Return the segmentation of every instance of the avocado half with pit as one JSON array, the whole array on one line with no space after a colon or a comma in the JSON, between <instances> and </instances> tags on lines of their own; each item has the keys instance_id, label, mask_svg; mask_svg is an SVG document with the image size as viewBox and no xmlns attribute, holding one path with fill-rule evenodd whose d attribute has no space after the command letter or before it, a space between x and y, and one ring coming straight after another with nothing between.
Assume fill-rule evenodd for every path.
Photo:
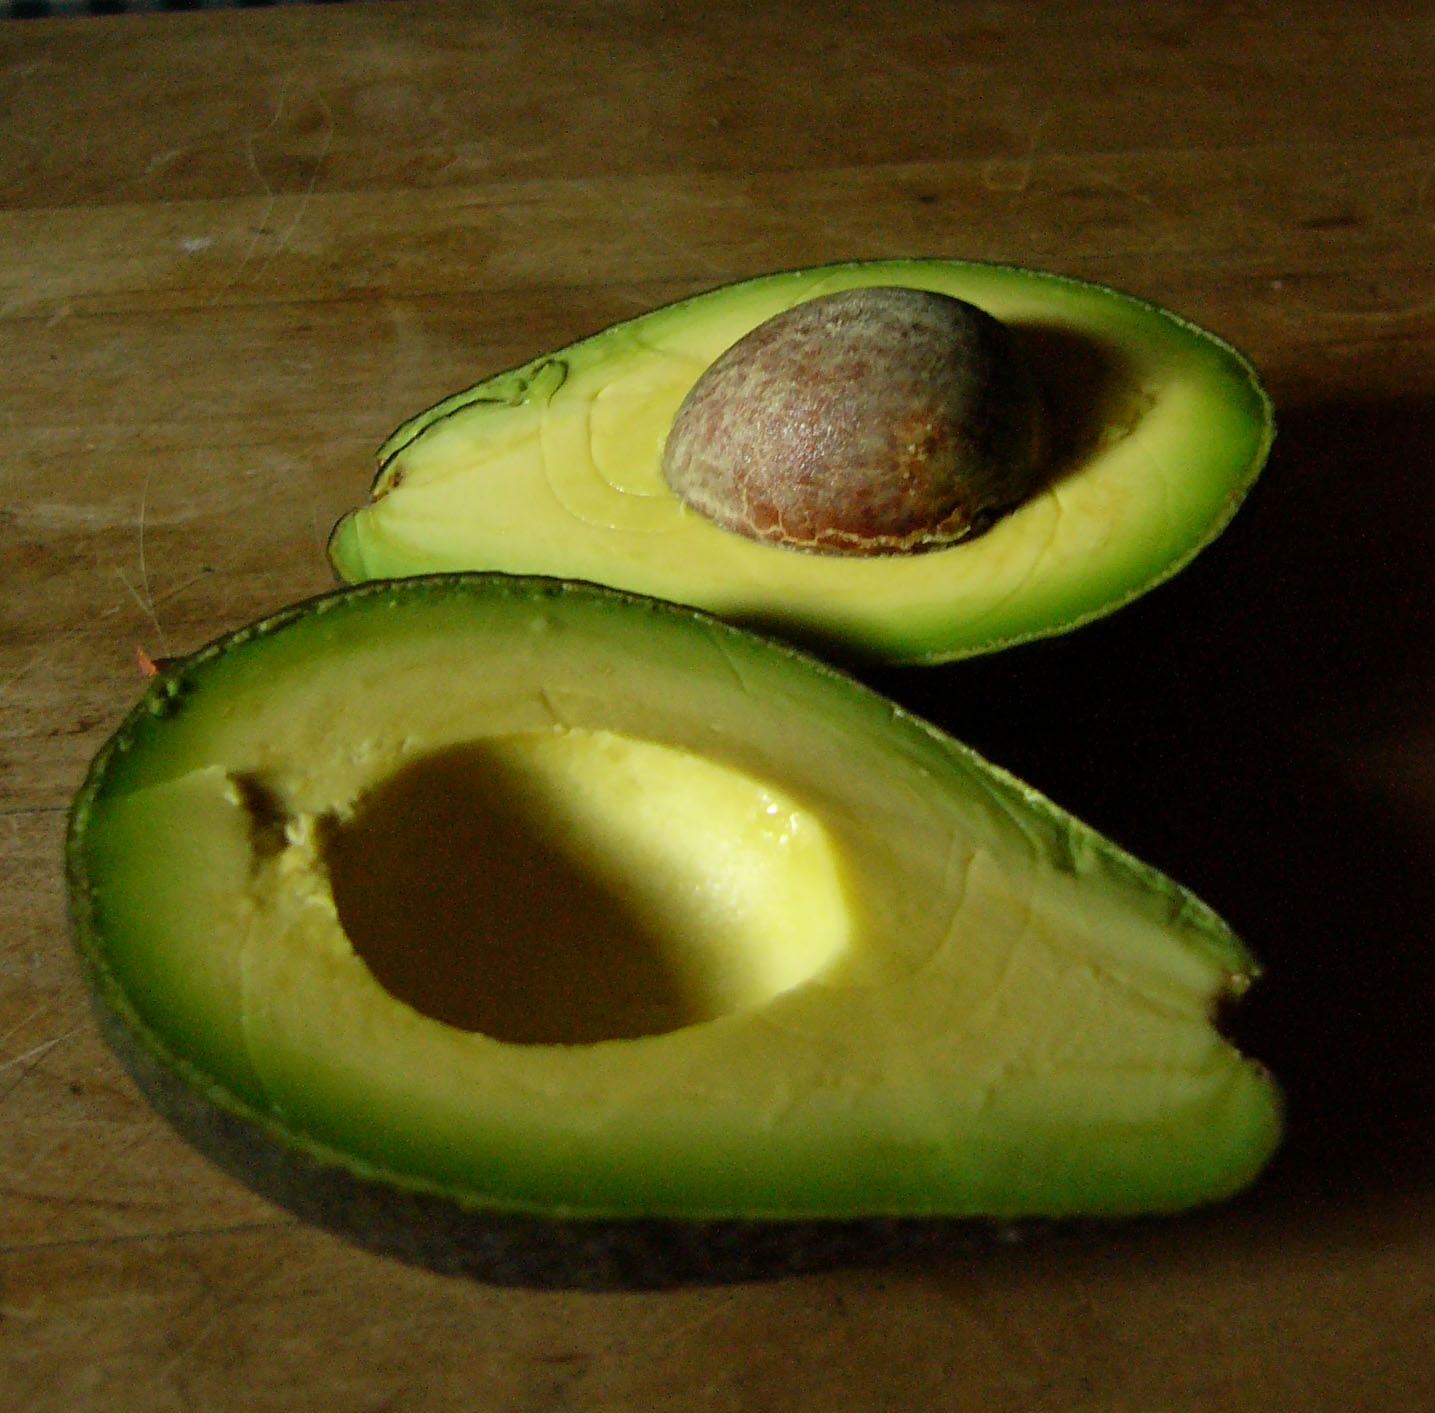
<instances>
[{"instance_id":1,"label":"avocado half with pit","mask_svg":"<svg viewBox=\"0 0 1435 1413\"><path fill-rule=\"evenodd\" d=\"M293 607L166 669L95 760L69 820L67 880L77 944L107 1037L150 1098L198 1147L278 1202L381 1251L502 1282L640 1286L799 1269L952 1224L1166 1213L1228 1197L1254 1178L1278 1142L1277 1087L1216 1029L1215 1008L1246 991L1257 967L1230 929L1197 898L931 726L818 660L695 611L587 585L465 574L363 586Z\"/></svg>"},{"instance_id":2,"label":"avocado half with pit","mask_svg":"<svg viewBox=\"0 0 1435 1413\"><path fill-rule=\"evenodd\" d=\"M467 568L584 579L700 607L850 661L917 663L961 658L1064 631L1118 608L1175 573L1222 530L1259 474L1273 436L1272 406L1250 364L1230 346L1181 317L1110 289L1045 273L976 263L926 259L836 265L752 279L664 307L477 384L407 422L383 445L370 501L341 520L330 539L330 559L345 582ZM954 296L999 321L1022 352L1045 408L1044 460L1035 489L981 534L926 552L847 557L750 539L693 510L670 488L662 466L669 433L690 391L721 356L766 322L803 303L861 287L898 287Z\"/></svg>"}]
</instances>

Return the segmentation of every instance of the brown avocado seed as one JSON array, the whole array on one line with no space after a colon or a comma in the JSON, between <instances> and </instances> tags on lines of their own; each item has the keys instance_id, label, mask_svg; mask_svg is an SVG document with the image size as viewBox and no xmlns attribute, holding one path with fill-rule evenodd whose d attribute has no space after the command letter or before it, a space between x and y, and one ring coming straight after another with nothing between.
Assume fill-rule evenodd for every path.
<instances>
[{"instance_id":1,"label":"brown avocado seed","mask_svg":"<svg viewBox=\"0 0 1435 1413\"><path fill-rule=\"evenodd\" d=\"M979 531L1030 493L1042 478L1042 411L1036 385L1010 332L997 319L950 295L899 287L865 287L815 298L770 318L726 351L703 373L678 410L664 448L663 472L670 489L687 505L729 531L798 549L848 555L892 554L939 548Z\"/></svg>"}]
</instances>

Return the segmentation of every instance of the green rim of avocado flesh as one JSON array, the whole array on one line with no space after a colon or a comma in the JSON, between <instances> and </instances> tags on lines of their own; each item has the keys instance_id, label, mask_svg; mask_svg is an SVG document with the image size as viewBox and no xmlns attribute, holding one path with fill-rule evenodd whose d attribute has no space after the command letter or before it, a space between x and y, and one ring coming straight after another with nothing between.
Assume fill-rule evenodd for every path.
<instances>
[{"instance_id":1,"label":"green rim of avocado flesh","mask_svg":"<svg viewBox=\"0 0 1435 1413\"><path fill-rule=\"evenodd\" d=\"M770 275L715 289L619 324L477 384L409 420L383 444L369 502L341 518L330 539L329 557L344 582L458 570L482 570L588 580L701 608L849 662L932 663L980 654L1063 632L1113 611L1174 575L1223 530L1259 474L1274 436L1273 407L1249 361L1224 341L1174 313L1105 287L1045 272L956 260L914 259L847 263ZM1048 473L1042 487L980 535L939 550L861 558L801 552L724 530L682 504L662 479L662 450L674 416L693 384L721 353L771 316L817 296L877 284L927 289L961 298L1003 321L1024 349L1048 407Z\"/></svg>"},{"instance_id":2,"label":"green rim of avocado flesh","mask_svg":"<svg viewBox=\"0 0 1435 1413\"><path fill-rule=\"evenodd\" d=\"M1215 1007L1245 991L1259 970L1244 946L1202 901L938 730L819 660L696 611L582 583L456 574L371 584L293 606L170 665L97 755L69 816L66 876L76 944L105 1034L150 1099L190 1140L261 1193L376 1250L497 1281L576 1286L653 1285L808 1268L882 1241L922 1239L945 1224L1139 1216L1225 1199L1254 1178L1278 1143L1282 1111L1275 1083L1216 1031Z\"/></svg>"}]
</instances>

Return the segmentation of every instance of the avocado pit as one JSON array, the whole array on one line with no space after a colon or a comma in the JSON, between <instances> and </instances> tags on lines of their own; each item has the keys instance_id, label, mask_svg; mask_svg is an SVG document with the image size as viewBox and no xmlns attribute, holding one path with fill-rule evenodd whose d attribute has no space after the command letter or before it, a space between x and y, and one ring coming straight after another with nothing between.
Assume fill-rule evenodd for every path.
<instances>
[{"instance_id":1,"label":"avocado pit","mask_svg":"<svg viewBox=\"0 0 1435 1413\"><path fill-rule=\"evenodd\" d=\"M713 361L680 406L663 450L663 475L683 503L725 529L756 540L819 553L855 555L899 554L939 548L973 535L1025 498L1043 480L1043 415L1037 387L1011 332L996 319L961 299L927 290L872 285L811 299L767 320Z\"/></svg>"}]
</instances>

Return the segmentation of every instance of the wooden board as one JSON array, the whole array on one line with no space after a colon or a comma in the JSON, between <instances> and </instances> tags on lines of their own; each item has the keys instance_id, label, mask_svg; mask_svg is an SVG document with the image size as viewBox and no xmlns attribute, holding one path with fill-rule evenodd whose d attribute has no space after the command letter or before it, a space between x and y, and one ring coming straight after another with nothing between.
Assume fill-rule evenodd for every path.
<instances>
[{"instance_id":1,"label":"wooden board","mask_svg":"<svg viewBox=\"0 0 1435 1413\"><path fill-rule=\"evenodd\" d=\"M634 0L414 2L6 23L0 30L0 1183L0 1406L22 1410L558 1409L1411 1410L1435 1407L1431 845L1435 840L1435 477L1435 27L1419 6L1160 4L665 5ZM141 689L136 653L173 654L332 582L321 549L331 521L365 494L374 447L400 419L481 376L678 295L765 270L843 258L915 254L998 259L1103 280L1179 309L1247 349L1277 396L1282 432L1265 481L1226 538L1176 582L1105 624L1003 658L877 680L1192 886L1229 915L1271 968L1240 1032L1289 1085L1293 1135L1267 1181L1232 1208L1177 1222L755 1286L604 1297L492 1290L397 1267L299 1225L206 1166L153 1119L96 1036L69 953L59 863L64 809L92 753Z\"/></svg>"}]
</instances>

